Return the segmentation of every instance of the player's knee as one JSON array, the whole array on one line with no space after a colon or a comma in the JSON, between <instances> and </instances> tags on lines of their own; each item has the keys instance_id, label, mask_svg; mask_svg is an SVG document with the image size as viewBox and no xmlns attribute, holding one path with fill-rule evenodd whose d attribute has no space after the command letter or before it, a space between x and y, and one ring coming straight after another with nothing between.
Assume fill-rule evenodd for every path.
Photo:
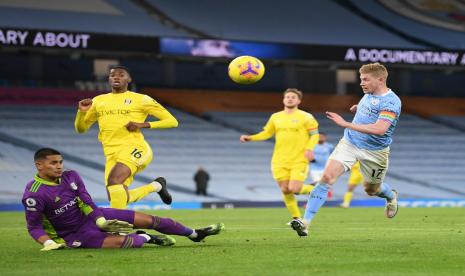
<instances>
[{"instance_id":1,"label":"player's knee","mask_svg":"<svg viewBox=\"0 0 465 276\"><path fill-rule=\"evenodd\" d=\"M365 187L365 191L368 195L372 196L375 196L378 192L378 187L368 186Z\"/></svg>"},{"instance_id":2,"label":"player's knee","mask_svg":"<svg viewBox=\"0 0 465 276\"><path fill-rule=\"evenodd\" d=\"M110 175L107 180L108 185L113 185L120 184L124 183L125 179L124 177L117 175Z\"/></svg>"},{"instance_id":3,"label":"player's knee","mask_svg":"<svg viewBox=\"0 0 465 276\"><path fill-rule=\"evenodd\" d=\"M321 182L328 184L334 184L334 183L336 180L336 176L334 174L327 172L326 172L322 175Z\"/></svg>"}]
</instances>

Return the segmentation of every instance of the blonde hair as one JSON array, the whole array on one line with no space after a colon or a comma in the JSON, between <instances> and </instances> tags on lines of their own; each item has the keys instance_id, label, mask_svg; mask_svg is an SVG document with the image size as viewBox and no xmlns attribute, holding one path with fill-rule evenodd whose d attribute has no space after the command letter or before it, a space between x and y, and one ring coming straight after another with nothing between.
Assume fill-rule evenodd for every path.
<instances>
[{"instance_id":1,"label":"blonde hair","mask_svg":"<svg viewBox=\"0 0 465 276\"><path fill-rule=\"evenodd\" d=\"M379 63L369 63L371 64L366 64L362 66L361 67L359 70L360 74L370 74L374 76L376 78L383 78L386 80L387 80L388 74L387 70L385 66Z\"/></svg>"},{"instance_id":2,"label":"blonde hair","mask_svg":"<svg viewBox=\"0 0 465 276\"><path fill-rule=\"evenodd\" d=\"M299 90L295 88L289 88L285 90L283 94L284 96L288 93L294 93L298 95L299 100L302 100L303 96L303 93Z\"/></svg>"}]
</instances>

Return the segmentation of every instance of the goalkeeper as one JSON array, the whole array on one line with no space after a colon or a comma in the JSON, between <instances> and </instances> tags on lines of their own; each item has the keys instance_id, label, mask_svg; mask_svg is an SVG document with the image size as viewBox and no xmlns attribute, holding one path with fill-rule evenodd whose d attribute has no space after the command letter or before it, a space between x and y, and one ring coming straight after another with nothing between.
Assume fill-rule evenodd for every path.
<instances>
[{"instance_id":1,"label":"goalkeeper","mask_svg":"<svg viewBox=\"0 0 465 276\"><path fill-rule=\"evenodd\" d=\"M144 243L148 243L166 246L172 245L176 242L172 237L165 235L152 235L141 231L123 236L117 233L129 233L133 228L146 229L154 229L161 233L184 236L195 242L201 242L206 236L218 234L224 227L221 222L201 229L191 229L169 218L163 218L129 210L123 210L108 208L99 208L95 205L87 191L81 178L76 171L63 171L63 158L58 151L48 148L42 148L33 155L38 174L26 186L22 201L25 208L28 232L34 240L43 245L42 251L54 250L66 247L77 248L135 248L142 247Z\"/></svg>"}]
</instances>

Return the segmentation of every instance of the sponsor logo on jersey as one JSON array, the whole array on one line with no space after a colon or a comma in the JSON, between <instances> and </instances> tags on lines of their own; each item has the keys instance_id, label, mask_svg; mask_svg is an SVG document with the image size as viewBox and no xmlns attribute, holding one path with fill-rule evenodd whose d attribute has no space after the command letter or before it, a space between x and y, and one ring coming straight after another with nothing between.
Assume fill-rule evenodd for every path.
<instances>
[{"instance_id":1,"label":"sponsor logo on jersey","mask_svg":"<svg viewBox=\"0 0 465 276\"><path fill-rule=\"evenodd\" d=\"M54 210L55 214L59 215L60 214L61 214L65 212L71 207L77 204L77 198L74 198L74 199L70 201L61 207L57 209Z\"/></svg>"},{"instance_id":2,"label":"sponsor logo on jersey","mask_svg":"<svg viewBox=\"0 0 465 276\"><path fill-rule=\"evenodd\" d=\"M108 109L110 110L105 110L97 111L97 116L99 117L111 115L126 115L130 113L131 111L127 109Z\"/></svg>"}]
</instances>

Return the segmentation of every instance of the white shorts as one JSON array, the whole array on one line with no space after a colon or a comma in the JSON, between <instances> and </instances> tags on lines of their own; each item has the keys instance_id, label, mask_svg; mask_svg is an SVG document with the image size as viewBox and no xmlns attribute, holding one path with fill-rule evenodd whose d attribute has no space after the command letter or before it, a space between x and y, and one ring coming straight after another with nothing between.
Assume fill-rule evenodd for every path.
<instances>
[{"instance_id":1,"label":"white shorts","mask_svg":"<svg viewBox=\"0 0 465 276\"><path fill-rule=\"evenodd\" d=\"M310 168L310 173L312 178L312 182L316 182L320 181L323 174L324 170L314 170Z\"/></svg>"},{"instance_id":2,"label":"white shorts","mask_svg":"<svg viewBox=\"0 0 465 276\"><path fill-rule=\"evenodd\" d=\"M379 184L383 182L388 168L390 148L388 147L381 150L371 150L361 149L352 144L345 139L341 139L340 141L330 156L329 159L335 160L343 164L345 171L349 171L356 162L356 161L360 161L360 168L364 181L373 184Z\"/></svg>"}]
</instances>

